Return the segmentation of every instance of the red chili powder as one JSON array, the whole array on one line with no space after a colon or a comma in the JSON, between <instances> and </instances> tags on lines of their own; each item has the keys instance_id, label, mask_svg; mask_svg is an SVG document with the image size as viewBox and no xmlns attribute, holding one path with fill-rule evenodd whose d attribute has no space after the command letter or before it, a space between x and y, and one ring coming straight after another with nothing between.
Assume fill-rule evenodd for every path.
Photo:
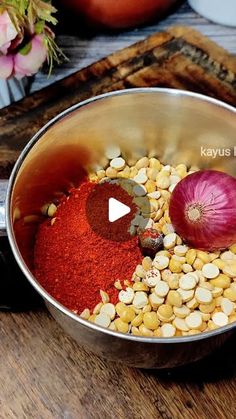
<instances>
[{"instance_id":1,"label":"red chili powder","mask_svg":"<svg viewBox=\"0 0 236 419\"><path fill-rule=\"evenodd\" d=\"M97 185L86 180L76 189L71 190L69 196L63 199L57 209L55 223L51 226L51 220L47 220L41 224L37 233L34 254L35 276L42 285L52 296L69 309L80 313L86 308L93 309L101 299L99 291L104 290L109 294L111 302L116 304L119 292L114 286L114 282L119 279L122 285L124 280L131 280L133 272L142 259L137 237L128 236L128 240L124 241L116 241L114 233L123 231L127 236L127 229L137 209L132 202L132 198L118 185L105 182L101 185ZM131 212L113 223L108 222L108 200L112 197L131 207ZM94 228L97 224L101 226L102 234L98 234L100 229ZM97 190L98 186L102 187L98 198Z\"/></svg>"}]
</instances>

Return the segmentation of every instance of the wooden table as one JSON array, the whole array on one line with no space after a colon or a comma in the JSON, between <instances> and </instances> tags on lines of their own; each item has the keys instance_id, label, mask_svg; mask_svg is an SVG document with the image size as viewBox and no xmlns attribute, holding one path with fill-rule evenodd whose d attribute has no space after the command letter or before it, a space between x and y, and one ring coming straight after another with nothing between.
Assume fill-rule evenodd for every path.
<instances>
[{"instance_id":1,"label":"wooden table","mask_svg":"<svg viewBox=\"0 0 236 419\"><path fill-rule=\"evenodd\" d=\"M235 391L236 358L235 354L236 340L235 336L217 353L197 364L170 371L144 371L132 369L100 359L79 348L62 330L50 316L43 306L34 311L22 313L2 312L0 316L0 336L2 347L0 354L0 418L85 419L96 418L151 418L161 418L165 419L180 418L212 419L217 418L235 419L236 415ZM62 27L59 43L70 57L70 62L55 70L53 76L48 80L44 74L37 74L31 88L32 92L48 84L67 75L105 55L145 37L152 32L160 30L171 24L188 24L200 30L232 52L236 53L236 30L222 27L209 23L192 12L187 5L183 5L180 10L160 23L137 30L128 31L121 34L98 35L90 38L65 33Z\"/></svg>"},{"instance_id":2,"label":"wooden table","mask_svg":"<svg viewBox=\"0 0 236 419\"><path fill-rule=\"evenodd\" d=\"M40 73L36 76L31 89L33 91L37 90L78 70L89 65L93 62L102 58L116 51L141 40L155 32L163 30L170 26L177 25L188 25L200 31L232 53L236 54L236 28L230 28L214 24L201 17L191 10L192 9L185 2L176 12L159 23L148 25L142 28L127 31L113 34L107 33L94 36L83 35L82 28L78 37L78 32L74 34L73 30L69 31L64 27L58 28L59 33L58 42L71 61L53 70L53 75L49 78L44 74Z\"/></svg>"}]
</instances>

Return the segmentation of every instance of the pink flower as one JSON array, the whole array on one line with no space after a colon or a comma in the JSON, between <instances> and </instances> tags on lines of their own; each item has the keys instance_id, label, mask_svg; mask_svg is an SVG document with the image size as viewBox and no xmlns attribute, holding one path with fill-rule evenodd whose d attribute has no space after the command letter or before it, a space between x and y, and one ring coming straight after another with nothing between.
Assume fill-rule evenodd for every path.
<instances>
[{"instance_id":1,"label":"pink flower","mask_svg":"<svg viewBox=\"0 0 236 419\"><path fill-rule=\"evenodd\" d=\"M14 60L12 55L4 56L6 55L0 55L0 79L5 79L9 78L12 74L13 72Z\"/></svg>"},{"instance_id":2,"label":"pink flower","mask_svg":"<svg viewBox=\"0 0 236 419\"><path fill-rule=\"evenodd\" d=\"M17 31L14 25L11 20L9 15L7 11L4 11L4 12L0 14L0 52L3 54L7 54L7 51L11 43L11 41L15 39L17 35Z\"/></svg>"},{"instance_id":3,"label":"pink flower","mask_svg":"<svg viewBox=\"0 0 236 419\"><path fill-rule=\"evenodd\" d=\"M30 49L28 53L23 52L23 53L19 52L15 55L14 60L14 73L17 78L21 78L25 76L30 76L36 73L45 61L47 57L47 49L44 40L44 35L36 35L31 39Z\"/></svg>"}]
</instances>

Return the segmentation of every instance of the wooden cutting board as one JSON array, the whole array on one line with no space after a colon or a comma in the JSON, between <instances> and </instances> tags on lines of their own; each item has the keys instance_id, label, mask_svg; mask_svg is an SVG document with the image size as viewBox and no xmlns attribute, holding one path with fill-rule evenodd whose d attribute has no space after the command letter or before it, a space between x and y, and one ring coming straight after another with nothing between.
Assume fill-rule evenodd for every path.
<instances>
[{"instance_id":1,"label":"wooden cutting board","mask_svg":"<svg viewBox=\"0 0 236 419\"><path fill-rule=\"evenodd\" d=\"M19 153L35 132L54 116L77 102L102 93L119 89L139 87L158 86L190 90L202 93L222 100L236 107L236 58L201 34L187 27L172 27L168 31L155 34L140 42L115 53L64 79L27 97L19 102L8 107L0 110L0 178L7 178Z\"/></svg>"}]
</instances>

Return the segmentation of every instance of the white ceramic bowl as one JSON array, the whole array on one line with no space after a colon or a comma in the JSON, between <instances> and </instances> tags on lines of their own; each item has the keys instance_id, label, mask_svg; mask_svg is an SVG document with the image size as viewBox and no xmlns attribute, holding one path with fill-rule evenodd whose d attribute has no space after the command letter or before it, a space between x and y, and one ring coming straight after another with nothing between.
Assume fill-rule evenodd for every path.
<instances>
[{"instance_id":1,"label":"white ceramic bowl","mask_svg":"<svg viewBox=\"0 0 236 419\"><path fill-rule=\"evenodd\" d=\"M236 0L188 0L190 5L196 12L210 20L215 22L221 24L229 26L236 26Z\"/></svg>"}]
</instances>

